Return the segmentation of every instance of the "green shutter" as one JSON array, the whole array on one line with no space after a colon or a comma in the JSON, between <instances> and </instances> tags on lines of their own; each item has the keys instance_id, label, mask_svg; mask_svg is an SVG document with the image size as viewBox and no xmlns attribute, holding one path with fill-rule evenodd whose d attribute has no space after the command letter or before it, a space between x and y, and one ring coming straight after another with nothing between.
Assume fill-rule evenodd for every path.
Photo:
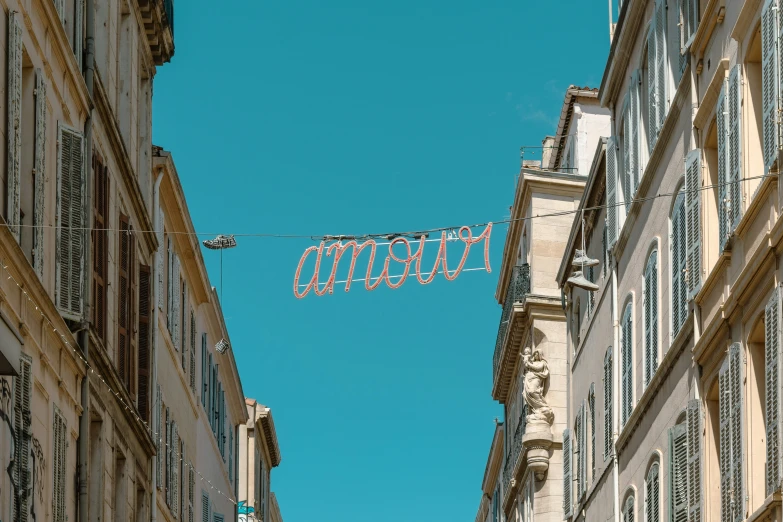
<instances>
[{"instance_id":1,"label":"green shutter","mask_svg":"<svg viewBox=\"0 0 783 522\"><path fill-rule=\"evenodd\" d=\"M689 401L687 408L686 426L687 432L687 474L688 522L701 522L701 517L702 465L701 441L702 435L702 417L700 400L696 399Z\"/></svg>"},{"instance_id":2,"label":"green shutter","mask_svg":"<svg viewBox=\"0 0 783 522\"><path fill-rule=\"evenodd\" d=\"M688 445L686 424L678 424L669 430L669 507L671 515L670 522L688 522Z\"/></svg>"},{"instance_id":3,"label":"green shutter","mask_svg":"<svg viewBox=\"0 0 783 522\"><path fill-rule=\"evenodd\" d=\"M603 380L604 390L604 460L606 460L612 455L613 433L612 400L613 378L612 355L612 348L608 347L604 360L604 376Z\"/></svg>"},{"instance_id":4,"label":"green shutter","mask_svg":"<svg viewBox=\"0 0 783 522\"><path fill-rule=\"evenodd\" d=\"M569 518L572 514L572 504L573 504L571 492L572 492L572 458L571 437L571 433L569 429L565 429L563 433L563 505L564 517Z\"/></svg>"}]
</instances>

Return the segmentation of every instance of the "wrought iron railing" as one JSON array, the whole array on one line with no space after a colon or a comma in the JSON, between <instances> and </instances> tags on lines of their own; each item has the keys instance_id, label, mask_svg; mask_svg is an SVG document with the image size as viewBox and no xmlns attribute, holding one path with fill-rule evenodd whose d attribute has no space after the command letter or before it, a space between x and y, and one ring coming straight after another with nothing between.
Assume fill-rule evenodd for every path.
<instances>
[{"instance_id":1,"label":"wrought iron railing","mask_svg":"<svg viewBox=\"0 0 783 522\"><path fill-rule=\"evenodd\" d=\"M525 404L522 410L511 444L504 468L503 475L504 492L508 490L510 481L513 477L514 471L517 466L517 462L522 451L523 444L522 443L526 428L526 423L527 409Z\"/></svg>"},{"instance_id":2,"label":"wrought iron railing","mask_svg":"<svg viewBox=\"0 0 783 522\"><path fill-rule=\"evenodd\" d=\"M505 342L509 321L514 304L520 302L524 302L525 296L530 293L531 286L530 275L530 267L528 263L518 265L513 268L512 277L509 285L501 315L493 360L493 383L497 378L501 354Z\"/></svg>"},{"instance_id":3,"label":"wrought iron railing","mask_svg":"<svg viewBox=\"0 0 783 522\"><path fill-rule=\"evenodd\" d=\"M174 0L163 0L163 4L164 10L165 15L173 37L174 33Z\"/></svg>"}]
</instances>

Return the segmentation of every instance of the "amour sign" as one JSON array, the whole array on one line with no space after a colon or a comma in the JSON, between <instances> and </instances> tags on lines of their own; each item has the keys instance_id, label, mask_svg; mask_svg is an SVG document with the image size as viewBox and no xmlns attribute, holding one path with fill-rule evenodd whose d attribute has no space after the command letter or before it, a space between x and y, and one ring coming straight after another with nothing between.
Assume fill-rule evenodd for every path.
<instances>
[{"instance_id":1,"label":"amour sign","mask_svg":"<svg viewBox=\"0 0 783 522\"><path fill-rule=\"evenodd\" d=\"M422 261L426 242L425 235L418 240L418 249L412 254L411 243L405 237L397 237L387 244L379 245L371 239L359 244L354 240L343 243L339 241L327 245L324 240L317 246L311 246L304 251L296 270L293 289L296 297L302 299L311 291L320 296L333 293L340 261L347 252L351 250L350 263L345 284L345 292L350 291L358 257L365 249L369 249L369 257L364 280L365 289L369 291L375 290L383 281L390 289L397 289L405 283L413 265L415 276L420 284L425 285L433 281L437 273L442 273L447 280L452 281L458 277L464 266L473 245L484 242L484 267L488 273L492 271L489 262L489 248L492 223L489 223L481 234L474 237L470 227L464 226L459 229L455 238L449 240L446 231L442 232L436 259L430 272L422 272ZM460 261L456 269L451 273L447 266L447 245L449 241L454 242L462 241L464 248ZM371 276L378 246L389 246L380 276L375 278ZM308 283L300 284L300 277L305 263L311 254L316 254L315 267ZM332 257L333 261L329 276L325 283L319 283L319 275L324 257ZM396 266L402 267L402 274L390 275L389 271ZM399 279L396 283L391 279Z\"/></svg>"}]
</instances>

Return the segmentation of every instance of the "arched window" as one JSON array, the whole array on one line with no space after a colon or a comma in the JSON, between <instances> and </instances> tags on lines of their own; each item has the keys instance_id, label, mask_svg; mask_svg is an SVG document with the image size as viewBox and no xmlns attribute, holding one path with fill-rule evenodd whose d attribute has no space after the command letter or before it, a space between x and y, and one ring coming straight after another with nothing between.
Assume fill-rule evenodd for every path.
<instances>
[{"instance_id":1,"label":"arched window","mask_svg":"<svg viewBox=\"0 0 783 522\"><path fill-rule=\"evenodd\" d=\"M645 375L644 382L645 387L649 384L657 368L658 361L658 253L655 249L649 257L645 270L644 279L644 293L643 297L644 319L644 351L645 355L644 366Z\"/></svg>"},{"instance_id":2,"label":"arched window","mask_svg":"<svg viewBox=\"0 0 783 522\"><path fill-rule=\"evenodd\" d=\"M671 266L672 284L671 288L672 306L672 339L680 331L687 317L687 295L686 264L687 257L685 198L684 192L680 191L676 198L671 218L672 255Z\"/></svg>"},{"instance_id":3,"label":"arched window","mask_svg":"<svg viewBox=\"0 0 783 522\"><path fill-rule=\"evenodd\" d=\"M660 522L660 482L659 463L655 462L650 468L645 483L645 522Z\"/></svg>"},{"instance_id":4,"label":"arched window","mask_svg":"<svg viewBox=\"0 0 783 522\"><path fill-rule=\"evenodd\" d=\"M624 505L622 512L622 522L635 522L634 497L632 493L627 499Z\"/></svg>"},{"instance_id":5,"label":"arched window","mask_svg":"<svg viewBox=\"0 0 783 522\"><path fill-rule=\"evenodd\" d=\"M621 324L621 360L622 392L621 413L621 425L624 426L628 420L632 411L633 401L633 379L632 312L632 304L629 300L624 312Z\"/></svg>"}]
</instances>

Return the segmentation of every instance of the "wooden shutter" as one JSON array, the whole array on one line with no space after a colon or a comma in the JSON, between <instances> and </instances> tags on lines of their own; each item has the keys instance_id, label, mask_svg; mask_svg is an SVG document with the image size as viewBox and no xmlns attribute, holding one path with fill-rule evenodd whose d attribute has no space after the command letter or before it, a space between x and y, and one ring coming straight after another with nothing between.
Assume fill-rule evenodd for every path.
<instances>
[{"instance_id":1,"label":"wooden shutter","mask_svg":"<svg viewBox=\"0 0 783 522\"><path fill-rule=\"evenodd\" d=\"M15 433L13 479L15 483L21 485L25 488L32 487L29 454L30 456L30 439L25 435L26 425L26 418L31 420L32 359L23 353L20 358L20 368L19 375L15 378L14 389L14 429ZM30 508L29 496L24 495L20 497L14 496L13 500L14 510L14 521L27 522Z\"/></svg>"},{"instance_id":2,"label":"wooden shutter","mask_svg":"<svg viewBox=\"0 0 783 522\"><path fill-rule=\"evenodd\" d=\"M193 468L192 462L189 463L188 470L188 485L189 483L188 492L188 522L194 522L194 502L195 480L195 474Z\"/></svg>"},{"instance_id":3,"label":"wooden shutter","mask_svg":"<svg viewBox=\"0 0 783 522\"><path fill-rule=\"evenodd\" d=\"M580 500L586 494L587 490L587 406L586 401L583 401L581 409L581 418L580 461Z\"/></svg>"},{"instance_id":4,"label":"wooden shutter","mask_svg":"<svg viewBox=\"0 0 783 522\"><path fill-rule=\"evenodd\" d=\"M188 357L187 340L188 324L187 320L188 296L188 291L187 282L183 280L181 284L182 288L181 292L182 298L179 317L181 323L180 332L180 338L182 350L181 351L181 364L186 376L187 374L187 361Z\"/></svg>"},{"instance_id":5,"label":"wooden shutter","mask_svg":"<svg viewBox=\"0 0 783 522\"><path fill-rule=\"evenodd\" d=\"M210 515L209 498L206 493L202 492L202 522L210 522Z\"/></svg>"},{"instance_id":6,"label":"wooden shutter","mask_svg":"<svg viewBox=\"0 0 783 522\"><path fill-rule=\"evenodd\" d=\"M180 292L180 264L178 256L175 252L173 255L172 282L171 281L172 296L172 327L171 331L172 337L172 341L176 350L180 351L180 303L181 299Z\"/></svg>"},{"instance_id":7,"label":"wooden shutter","mask_svg":"<svg viewBox=\"0 0 783 522\"><path fill-rule=\"evenodd\" d=\"M655 90L656 100L656 134L660 133L662 127L666 116L668 105L668 64L667 33L666 29L667 23L667 4L666 0L656 0L655 5L655 62L655 74L656 86Z\"/></svg>"},{"instance_id":8,"label":"wooden shutter","mask_svg":"<svg viewBox=\"0 0 783 522\"><path fill-rule=\"evenodd\" d=\"M688 522L701 522L702 460L701 446L702 426L702 416L700 400L689 400L686 413L687 445L687 483L688 489L687 493L688 505Z\"/></svg>"},{"instance_id":9,"label":"wooden shutter","mask_svg":"<svg viewBox=\"0 0 783 522\"><path fill-rule=\"evenodd\" d=\"M641 168L640 153L640 145L641 139L640 124L641 120L640 107L641 75L638 69L633 74L631 79L630 94L630 118L629 123L631 132L630 141L630 146L631 170L630 174L632 189L628 198L627 204L628 206L635 196L638 188Z\"/></svg>"},{"instance_id":10,"label":"wooden shutter","mask_svg":"<svg viewBox=\"0 0 783 522\"><path fill-rule=\"evenodd\" d=\"M179 516L180 520L185 520L185 481L186 479L184 471L185 451L184 441L179 438L179 457L177 466L178 470L178 502Z\"/></svg>"},{"instance_id":11,"label":"wooden shutter","mask_svg":"<svg viewBox=\"0 0 783 522\"><path fill-rule=\"evenodd\" d=\"M173 314L174 310L173 303L173 271L174 263L172 241L170 235L167 239L167 316L167 327L173 339Z\"/></svg>"},{"instance_id":12,"label":"wooden shutter","mask_svg":"<svg viewBox=\"0 0 783 522\"><path fill-rule=\"evenodd\" d=\"M588 403L590 414L590 454L591 476L591 481L595 479L596 465L596 447L595 436L596 428L595 424L596 420L595 409L595 384L591 382L588 398Z\"/></svg>"},{"instance_id":13,"label":"wooden shutter","mask_svg":"<svg viewBox=\"0 0 783 522\"><path fill-rule=\"evenodd\" d=\"M719 460L721 495L721 522L732 522L731 507L731 467L732 463L731 452L731 398L729 368L729 360L727 356L722 364L719 373Z\"/></svg>"},{"instance_id":14,"label":"wooden shutter","mask_svg":"<svg viewBox=\"0 0 783 522\"><path fill-rule=\"evenodd\" d=\"M45 180L46 172L45 165L47 108L46 95L47 89L41 69L36 69L35 109L34 179L33 254L33 266L40 280L43 278L44 258L45 205Z\"/></svg>"},{"instance_id":15,"label":"wooden shutter","mask_svg":"<svg viewBox=\"0 0 783 522\"><path fill-rule=\"evenodd\" d=\"M685 165L685 183L686 191L685 195L686 237L687 251L686 255L687 263L686 281L689 296L693 296L699 289L701 285L701 174L701 149L695 149L686 156ZM681 306L687 306L685 302Z\"/></svg>"},{"instance_id":16,"label":"wooden shutter","mask_svg":"<svg viewBox=\"0 0 783 522\"><path fill-rule=\"evenodd\" d=\"M166 471L165 475L166 493L166 503L170 508L172 499L171 495L172 491L171 485L172 477L172 427L169 414L169 408L166 407L165 419L166 431Z\"/></svg>"},{"instance_id":17,"label":"wooden shutter","mask_svg":"<svg viewBox=\"0 0 783 522\"><path fill-rule=\"evenodd\" d=\"M623 135L622 144L623 149L622 154L622 187L623 201L625 205L625 211L627 212L633 197L632 179L631 175L633 162L631 157L632 151L631 140L632 142L631 117L631 112L630 108L631 102L631 94L630 88L624 99L622 114Z\"/></svg>"},{"instance_id":18,"label":"wooden shutter","mask_svg":"<svg viewBox=\"0 0 783 522\"><path fill-rule=\"evenodd\" d=\"M108 172L100 157L94 154L92 158L92 168L94 176L93 197L93 226L92 235L93 257L92 276L93 280L92 291L92 320L95 331L100 339L106 343L107 324L108 280L108 234L109 180Z\"/></svg>"},{"instance_id":19,"label":"wooden shutter","mask_svg":"<svg viewBox=\"0 0 783 522\"><path fill-rule=\"evenodd\" d=\"M658 15L658 10L657 8L658 0L655 1L656 7L653 18L647 34L647 94L648 100L647 130L648 150L652 151L657 140L658 132L658 98L656 91L658 83L656 77L658 70L656 64L656 47L657 26L656 19Z\"/></svg>"},{"instance_id":20,"label":"wooden shutter","mask_svg":"<svg viewBox=\"0 0 783 522\"><path fill-rule=\"evenodd\" d=\"M66 522L66 483L67 453L67 428L64 417L55 404L54 408L53 431L53 457L52 455L53 485L52 501L53 507L53 522Z\"/></svg>"},{"instance_id":21,"label":"wooden shutter","mask_svg":"<svg viewBox=\"0 0 783 522\"><path fill-rule=\"evenodd\" d=\"M612 355L612 348L608 347L604 360L604 373L603 377L604 395L604 460L607 460L612 454L613 434L612 400L613 378Z\"/></svg>"},{"instance_id":22,"label":"wooden shutter","mask_svg":"<svg viewBox=\"0 0 783 522\"><path fill-rule=\"evenodd\" d=\"M743 409L744 403L742 387L744 381L742 349L740 343L733 343L729 351L729 364L731 399L731 462L733 502L734 507L733 520L739 522L744 518L744 504L745 490L743 478Z\"/></svg>"},{"instance_id":23,"label":"wooden shutter","mask_svg":"<svg viewBox=\"0 0 783 522\"><path fill-rule=\"evenodd\" d=\"M220 435L219 442L221 449L221 453L223 457L223 461L226 462L226 409L225 396L225 392L221 385L221 397L220 401L221 407L219 420L220 426Z\"/></svg>"},{"instance_id":24,"label":"wooden shutter","mask_svg":"<svg viewBox=\"0 0 783 522\"><path fill-rule=\"evenodd\" d=\"M119 219L120 227L120 233L118 238L119 246L118 279L117 305L118 309L117 316L118 333L117 338L116 366L123 384L130 392L130 387L127 377L129 369L130 338L131 334L130 305L131 284L130 279L130 254L132 240L130 224L127 216L121 214Z\"/></svg>"},{"instance_id":25,"label":"wooden shutter","mask_svg":"<svg viewBox=\"0 0 783 522\"><path fill-rule=\"evenodd\" d=\"M156 259L158 270L158 275L156 283L157 293L157 305L159 310L163 311L163 300L164 294L163 289L164 267L165 236L164 233L164 214L162 208L158 208L158 213L156 227L156 232L159 249L156 253Z\"/></svg>"},{"instance_id":26,"label":"wooden shutter","mask_svg":"<svg viewBox=\"0 0 783 522\"><path fill-rule=\"evenodd\" d=\"M150 352L151 334L150 330L151 312L151 271L149 265L139 265L139 296L138 329L138 409L142 420L148 423L149 413L149 386L150 364Z\"/></svg>"},{"instance_id":27,"label":"wooden shutter","mask_svg":"<svg viewBox=\"0 0 783 522\"><path fill-rule=\"evenodd\" d=\"M84 31L84 26L85 0L74 0L74 9L75 13L74 20L74 39L73 48L79 71L82 71L83 63Z\"/></svg>"},{"instance_id":28,"label":"wooden shutter","mask_svg":"<svg viewBox=\"0 0 783 522\"><path fill-rule=\"evenodd\" d=\"M686 216L685 209L685 192L680 192L676 198L672 215L672 227L671 248L672 252L671 287L672 339L677 335L684 321L681 314L682 307L681 302L686 294L686 282L687 274L683 272L683 263L687 246L685 235L686 231L685 220Z\"/></svg>"},{"instance_id":29,"label":"wooden shutter","mask_svg":"<svg viewBox=\"0 0 783 522\"><path fill-rule=\"evenodd\" d=\"M623 511L623 522L634 522L634 518L635 514L634 509L634 499L632 496L627 499Z\"/></svg>"},{"instance_id":30,"label":"wooden shutter","mask_svg":"<svg viewBox=\"0 0 783 522\"><path fill-rule=\"evenodd\" d=\"M671 522L688 522L688 445L686 424L678 424L669 430L669 483L670 487L669 502L671 517Z\"/></svg>"},{"instance_id":31,"label":"wooden shutter","mask_svg":"<svg viewBox=\"0 0 783 522\"><path fill-rule=\"evenodd\" d=\"M621 423L623 428L628 420L632 411L633 401L633 378L632 369L633 365L632 356L632 329L631 304L628 304L622 322L622 356L621 360L622 364L622 416Z\"/></svg>"},{"instance_id":32,"label":"wooden shutter","mask_svg":"<svg viewBox=\"0 0 783 522\"><path fill-rule=\"evenodd\" d=\"M781 426L780 403L781 321L780 290L776 287L765 308L765 412L766 434L766 492L767 496L776 491L781 482Z\"/></svg>"},{"instance_id":33,"label":"wooden shutter","mask_svg":"<svg viewBox=\"0 0 783 522\"><path fill-rule=\"evenodd\" d=\"M214 390L215 388L214 377L213 360L211 352L208 355L209 386L208 389L208 394L209 406L208 410L209 420L209 424L214 434Z\"/></svg>"},{"instance_id":34,"label":"wooden shutter","mask_svg":"<svg viewBox=\"0 0 783 522\"><path fill-rule=\"evenodd\" d=\"M741 154L741 109L742 99L741 76L741 64L737 64L732 69L729 76L728 93L728 153L729 158L728 171L730 185L727 190L729 194L730 232L737 226L742 213Z\"/></svg>"},{"instance_id":35,"label":"wooden shutter","mask_svg":"<svg viewBox=\"0 0 783 522\"><path fill-rule=\"evenodd\" d=\"M209 385L208 368L209 370L207 355L207 332L202 333L201 354L201 401L206 411L207 407L207 400Z\"/></svg>"},{"instance_id":36,"label":"wooden shutter","mask_svg":"<svg viewBox=\"0 0 783 522\"><path fill-rule=\"evenodd\" d=\"M228 433L229 434L228 441L228 468L229 480L233 487L233 448L234 444L233 439L233 426L229 426Z\"/></svg>"},{"instance_id":37,"label":"wooden shutter","mask_svg":"<svg viewBox=\"0 0 783 522\"><path fill-rule=\"evenodd\" d=\"M605 232L606 236L606 250L610 249L615 243L617 239L618 229L618 197L617 188L618 176L617 149L617 142L614 137L610 137L607 142L606 149L606 199L607 203Z\"/></svg>"},{"instance_id":38,"label":"wooden shutter","mask_svg":"<svg viewBox=\"0 0 783 522\"><path fill-rule=\"evenodd\" d=\"M644 288L644 314L645 322L644 326L645 340L645 387L649 384L654 374L657 367L658 338L657 323L657 250L651 254L645 271Z\"/></svg>"},{"instance_id":39,"label":"wooden shutter","mask_svg":"<svg viewBox=\"0 0 783 522\"><path fill-rule=\"evenodd\" d=\"M8 15L8 55L7 84L8 94L7 127L7 184L6 188L7 200L7 208L6 223L18 242L20 238L20 191L21 169L22 139L21 133L22 117L22 62L23 48L22 39L21 16L18 12L10 11Z\"/></svg>"},{"instance_id":40,"label":"wooden shutter","mask_svg":"<svg viewBox=\"0 0 783 522\"><path fill-rule=\"evenodd\" d=\"M563 489L563 504L564 518L569 518L572 514L572 500L571 496L572 486L572 469L571 465L572 461L571 436L571 433L569 429L565 429L563 433L563 474L564 478Z\"/></svg>"},{"instance_id":41,"label":"wooden shutter","mask_svg":"<svg viewBox=\"0 0 783 522\"><path fill-rule=\"evenodd\" d=\"M765 169L765 175L776 162L778 154L778 117L777 112L778 108L779 86L778 82L779 74L779 57L777 37L779 32L777 11L778 7L778 0L765 0L762 10L761 23L762 71L762 77L763 153Z\"/></svg>"},{"instance_id":42,"label":"wooden shutter","mask_svg":"<svg viewBox=\"0 0 783 522\"><path fill-rule=\"evenodd\" d=\"M190 314L190 360L189 375L190 387L193 393L196 394L196 359L195 355L196 335L196 320L194 311L191 307Z\"/></svg>"},{"instance_id":43,"label":"wooden shutter","mask_svg":"<svg viewBox=\"0 0 783 522\"><path fill-rule=\"evenodd\" d=\"M728 158L727 145L728 123L727 96L727 83L724 82L718 98L716 110L717 135L718 147L718 176L719 194L718 199L719 239L720 251L724 251L729 232L729 220L727 208L728 202L728 195L726 182L728 178Z\"/></svg>"},{"instance_id":44,"label":"wooden shutter","mask_svg":"<svg viewBox=\"0 0 783 522\"><path fill-rule=\"evenodd\" d=\"M660 522L660 505L659 464L655 463L651 467L648 473L645 484L645 504L646 518L645 522Z\"/></svg>"},{"instance_id":45,"label":"wooden shutter","mask_svg":"<svg viewBox=\"0 0 783 522\"><path fill-rule=\"evenodd\" d=\"M161 444L163 435L162 432L163 428L162 409L162 398L160 385L156 383L155 417L155 420L157 424L155 436L156 452L156 486L161 489L162 485L162 457L163 449Z\"/></svg>"}]
</instances>

